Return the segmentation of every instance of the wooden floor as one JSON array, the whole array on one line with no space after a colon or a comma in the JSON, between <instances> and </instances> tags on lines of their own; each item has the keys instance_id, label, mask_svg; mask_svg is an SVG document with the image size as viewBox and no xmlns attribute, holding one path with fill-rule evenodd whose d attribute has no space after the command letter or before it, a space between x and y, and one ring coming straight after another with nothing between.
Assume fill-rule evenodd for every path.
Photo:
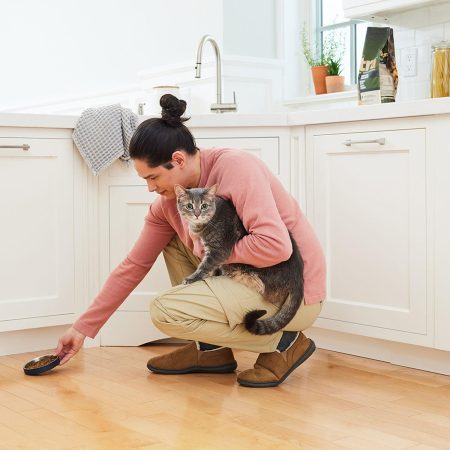
<instances>
[{"instance_id":1,"label":"wooden floor","mask_svg":"<svg viewBox=\"0 0 450 450\"><path fill-rule=\"evenodd\" d=\"M172 350L175 346L166 344L157 346L92 348L83 350L66 365L38 377L25 376L22 370L23 364L34 357L51 352L44 351L0 357L0 449L10 450L15 449L151 449L289 449L293 448L352 449L450 449L450 377L405 368L371 360L320 350L301 366L278 388L254 389L237 386L235 374L195 374L176 376L155 375L146 370L147 358ZM239 371L252 367L256 354L235 351Z\"/></svg>"}]
</instances>

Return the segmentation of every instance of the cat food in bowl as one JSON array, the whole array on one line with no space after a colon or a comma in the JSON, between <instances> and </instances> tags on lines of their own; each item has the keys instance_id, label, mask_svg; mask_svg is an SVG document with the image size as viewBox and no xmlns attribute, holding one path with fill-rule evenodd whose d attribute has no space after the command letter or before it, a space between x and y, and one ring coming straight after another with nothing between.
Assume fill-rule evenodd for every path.
<instances>
[{"instance_id":1,"label":"cat food in bowl","mask_svg":"<svg viewBox=\"0 0 450 450\"><path fill-rule=\"evenodd\" d=\"M60 364L60 360L58 356L50 355L44 355L33 359L24 365L23 369L26 375L38 375L42 373L50 370Z\"/></svg>"}]
</instances>

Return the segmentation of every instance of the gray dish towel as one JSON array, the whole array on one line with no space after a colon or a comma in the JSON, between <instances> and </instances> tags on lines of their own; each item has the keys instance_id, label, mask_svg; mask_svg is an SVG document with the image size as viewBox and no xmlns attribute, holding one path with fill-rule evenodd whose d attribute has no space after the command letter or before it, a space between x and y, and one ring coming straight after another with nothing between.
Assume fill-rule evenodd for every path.
<instances>
[{"instance_id":1,"label":"gray dish towel","mask_svg":"<svg viewBox=\"0 0 450 450\"><path fill-rule=\"evenodd\" d=\"M106 106L97 108L89 108L83 111L77 123L72 136L75 143L81 155L94 174L98 175L115 161L119 158L127 162L128 167L130 165L129 146L131 138L138 124L138 117L131 110L124 108L119 104Z\"/></svg>"}]
</instances>

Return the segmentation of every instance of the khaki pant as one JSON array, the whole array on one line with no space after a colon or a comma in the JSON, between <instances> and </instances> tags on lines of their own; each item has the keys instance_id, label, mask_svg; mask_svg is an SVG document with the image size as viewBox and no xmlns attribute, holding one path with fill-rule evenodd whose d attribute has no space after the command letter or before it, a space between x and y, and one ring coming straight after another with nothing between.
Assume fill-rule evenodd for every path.
<instances>
[{"instance_id":1,"label":"khaki pant","mask_svg":"<svg viewBox=\"0 0 450 450\"><path fill-rule=\"evenodd\" d=\"M253 289L245 286L225 276L212 277L189 285L180 285L184 278L194 272L200 261L182 242L176 235L165 249L163 253L173 287L152 300L150 307L151 318L156 327L169 336L182 339L200 341L217 345L260 353L275 351L283 331L270 335L255 335L248 332L243 324L243 318L248 311L255 309L265 309L271 316L277 311L278 307L266 301ZM303 301L297 314L284 330L291 331L301 331L311 326L319 315L323 304L304 305Z\"/></svg>"}]
</instances>

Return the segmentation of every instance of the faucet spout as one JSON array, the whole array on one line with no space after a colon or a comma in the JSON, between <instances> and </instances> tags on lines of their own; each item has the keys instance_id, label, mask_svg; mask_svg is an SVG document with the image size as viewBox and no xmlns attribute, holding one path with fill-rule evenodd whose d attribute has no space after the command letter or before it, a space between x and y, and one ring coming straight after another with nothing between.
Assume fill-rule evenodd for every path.
<instances>
[{"instance_id":1,"label":"faucet spout","mask_svg":"<svg viewBox=\"0 0 450 450\"><path fill-rule=\"evenodd\" d=\"M216 70L217 92L217 102L218 104L222 103L221 71L222 69L221 64L221 60L220 51L217 43L213 37L209 35L204 35L199 44L197 52L196 71L196 78L201 78L201 67L203 47L206 42L210 42L214 50L216 59Z\"/></svg>"},{"instance_id":2,"label":"faucet spout","mask_svg":"<svg viewBox=\"0 0 450 450\"><path fill-rule=\"evenodd\" d=\"M198 47L197 54L196 64L195 68L196 72L195 78L201 78L201 72L202 56L203 48L206 42L210 42L213 48L215 53L216 63L216 103L211 106L211 110L216 112L235 111L238 109L235 103L222 103L222 68L221 57L219 47L216 41L212 36L208 35L204 35L201 40Z\"/></svg>"}]
</instances>

